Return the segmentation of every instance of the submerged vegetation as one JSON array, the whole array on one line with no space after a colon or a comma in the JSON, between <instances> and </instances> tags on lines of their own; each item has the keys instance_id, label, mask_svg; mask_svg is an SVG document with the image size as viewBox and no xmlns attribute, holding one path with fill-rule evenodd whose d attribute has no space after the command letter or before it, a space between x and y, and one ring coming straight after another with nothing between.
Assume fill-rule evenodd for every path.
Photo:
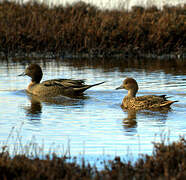
<instances>
[{"instance_id":1,"label":"submerged vegetation","mask_svg":"<svg viewBox=\"0 0 186 180\"><path fill-rule=\"evenodd\" d=\"M174 142L170 144L166 144L165 140L160 143L154 143L154 149L153 156L145 155L137 160L135 164L129 161L124 163L118 156L113 161L105 162L105 166L102 170L98 170L95 165L93 167L89 164L86 165L82 159L82 165L79 165L75 160L72 162L68 162L66 157L57 157L54 153L52 156L48 154L45 158L41 159L38 157L30 157L27 155L15 155L13 158L6 149L6 147L3 147L0 156L0 180L15 179L34 180L47 179L72 179L76 180L80 179L89 180L96 180L103 179L101 180L126 179L174 179L174 180L186 178L186 141L183 136L178 142Z\"/></svg>"},{"instance_id":2,"label":"submerged vegetation","mask_svg":"<svg viewBox=\"0 0 186 180\"><path fill-rule=\"evenodd\" d=\"M141 7L133 7L131 11L123 10L104 10L80 1L80 2L65 6L56 6L50 7L45 4L40 4L35 1L31 1L25 4L3 0L0 3L0 53L6 56L15 55L18 53L29 54L34 52L39 53L44 53L62 56L76 54L76 55L85 54L89 56L112 56L116 55L127 56L141 56L149 54L153 54L157 55L168 54L183 55L186 51L185 43L186 41L186 4L182 7L164 7L161 11L155 7L145 9Z\"/></svg>"}]
</instances>

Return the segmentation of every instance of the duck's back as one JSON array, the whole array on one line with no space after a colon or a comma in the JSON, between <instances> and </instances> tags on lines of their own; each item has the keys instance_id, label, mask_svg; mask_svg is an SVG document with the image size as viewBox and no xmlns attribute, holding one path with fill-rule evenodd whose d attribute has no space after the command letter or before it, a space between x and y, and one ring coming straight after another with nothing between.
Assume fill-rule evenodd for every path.
<instances>
[{"instance_id":1,"label":"duck's back","mask_svg":"<svg viewBox=\"0 0 186 180\"><path fill-rule=\"evenodd\" d=\"M144 96L134 97L131 98L127 96L123 99L123 103L122 104L124 108L129 109L133 109L137 110L142 109L154 109L169 108L171 104L175 102L176 101L173 101L167 100L165 95L160 96L154 95L148 95Z\"/></svg>"},{"instance_id":2,"label":"duck's back","mask_svg":"<svg viewBox=\"0 0 186 180\"><path fill-rule=\"evenodd\" d=\"M74 94L76 92L75 89L85 87L84 82L84 80L80 80L62 79L54 79L50 80L44 81L42 83L34 84L30 84L27 90L28 90L29 93L39 96L46 96L51 97L63 94Z\"/></svg>"},{"instance_id":3,"label":"duck's back","mask_svg":"<svg viewBox=\"0 0 186 180\"><path fill-rule=\"evenodd\" d=\"M86 90L89 88L103 83L103 82L91 85L86 85L84 81L85 80L81 80L63 79L54 79L50 80L44 81L42 83L34 84L29 85L28 89L27 89L29 93L39 96L45 96L52 97L60 95L69 95L73 96L76 95L80 95Z\"/></svg>"},{"instance_id":4,"label":"duck's back","mask_svg":"<svg viewBox=\"0 0 186 180\"><path fill-rule=\"evenodd\" d=\"M60 88L79 88L84 86L85 84L84 80L80 80L64 79L51 79L53 80L42 81L44 82L40 83L46 87L52 87L50 86L56 87L56 86Z\"/></svg>"}]
</instances>

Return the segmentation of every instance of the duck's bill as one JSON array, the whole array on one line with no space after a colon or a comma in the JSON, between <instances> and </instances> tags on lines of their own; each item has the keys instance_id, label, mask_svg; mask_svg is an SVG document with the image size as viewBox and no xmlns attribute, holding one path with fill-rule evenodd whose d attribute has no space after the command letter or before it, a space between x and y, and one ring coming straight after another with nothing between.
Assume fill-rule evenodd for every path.
<instances>
[{"instance_id":1,"label":"duck's bill","mask_svg":"<svg viewBox=\"0 0 186 180\"><path fill-rule=\"evenodd\" d=\"M122 85L118 87L117 86L116 90L120 89L124 89L123 85Z\"/></svg>"},{"instance_id":2,"label":"duck's bill","mask_svg":"<svg viewBox=\"0 0 186 180\"><path fill-rule=\"evenodd\" d=\"M24 72L18 75L19 76L26 76L26 73Z\"/></svg>"}]
</instances>

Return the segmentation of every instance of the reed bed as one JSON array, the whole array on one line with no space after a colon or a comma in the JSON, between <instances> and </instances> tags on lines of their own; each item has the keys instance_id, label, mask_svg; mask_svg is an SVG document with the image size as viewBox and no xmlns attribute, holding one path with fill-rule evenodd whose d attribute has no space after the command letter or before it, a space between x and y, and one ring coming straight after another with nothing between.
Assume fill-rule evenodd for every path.
<instances>
[{"instance_id":1,"label":"reed bed","mask_svg":"<svg viewBox=\"0 0 186 180\"><path fill-rule=\"evenodd\" d=\"M145 54L154 54L158 55L175 53L173 54L183 55L186 51L185 43L186 41L186 5L178 7L171 7L165 6L162 11L154 7L146 9L139 7L133 7L131 11L121 10L106 10L100 9L90 4L85 3L81 1L70 5L62 6L55 6L49 7L48 5L34 1L23 4L4 0L0 2L0 52L6 56L14 55L17 53L29 54L34 52L39 53L50 53L54 55L81 54L88 54L88 56L111 56L115 55L128 56L139 56Z\"/></svg>"},{"instance_id":2,"label":"reed bed","mask_svg":"<svg viewBox=\"0 0 186 180\"><path fill-rule=\"evenodd\" d=\"M80 166L75 160L72 162L68 162L66 156L58 157L54 154L48 154L45 158L41 159L38 157L30 157L26 155L22 154L22 155L17 154L12 157L6 149L8 147L3 147L0 153L0 180L7 180L12 179L37 180L47 179L54 180L60 179L79 180L111 180L115 179L119 180L126 179L130 180L131 179L140 180L142 179L147 180L156 179L161 180L166 179L173 180L186 179L186 141L184 137L180 137L179 142L168 143L164 141L160 143L154 143L154 150L152 156L146 155L138 159L135 163L122 161L120 157L117 157L113 160L106 162L104 167L102 170L98 170L96 166L92 166L89 164L85 164L85 162L82 158L82 163Z\"/></svg>"}]
</instances>

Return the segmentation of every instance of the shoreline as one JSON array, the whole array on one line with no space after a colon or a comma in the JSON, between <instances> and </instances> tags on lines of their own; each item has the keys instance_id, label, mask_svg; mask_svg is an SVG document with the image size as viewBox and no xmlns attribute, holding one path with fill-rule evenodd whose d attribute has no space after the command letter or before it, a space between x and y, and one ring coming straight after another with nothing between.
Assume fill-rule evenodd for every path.
<instances>
[{"instance_id":1,"label":"shoreline","mask_svg":"<svg viewBox=\"0 0 186 180\"><path fill-rule=\"evenodd\" d=\"M59 53L45 52L32 52L28 53L20 52L11 52L7 54L3 53L5 52L0 52L0 57L7 60L13 58L11 59L17 58L15 59L21 58L19 59L30 58L36 58L55 59L83 59L81 58L94 59L96 58L101 59L107 58L118 59L129 59L133 58L138 59L147 59L151 60L156 59L154 60L168 59L175 60L173 59L178 59L185 60L186 58L186 52L178 52L180 53L175 52L166 54L159 54L161 55L151 53L143 54L142 54L139 52L113 52L107 53L109 52L87 53L75 53L63 52Z\"/></svg>"},{"instance_id":2,"label":"shoreline","mask_svg":"<svg viewBox=\"0 0 186 180\"><path fill-rule=\"evenodd\" d=\"M135 163L130 161L121 160L120 156L116 156L113 160L104 161L103 164L104 168L101 170L97 169L96 165L91 165L82 158L82 163L79 164L76 157L71 157L70 159L66 155L58 157L55 153L44 155L41 156L45 158L38 158L39 153L34 156L33 152L26 150L32 155L24 154L17 154L12 157L9 153L7 145L1 147L0 158L0 179L26 179L24 180L37 179L79 179L94 180L101 179L103 180L120 179L184 179L186 176L186 141L184 137L180 137L178 141L169 143L169 137L164 137L160 143L153 143L154 145L153 151L151 155L144 154L139 157ZM37 151L36 147L31 143L32 146L30 147L33 151L43 154L41 150Z\"/></svg>"}]
</instances>

